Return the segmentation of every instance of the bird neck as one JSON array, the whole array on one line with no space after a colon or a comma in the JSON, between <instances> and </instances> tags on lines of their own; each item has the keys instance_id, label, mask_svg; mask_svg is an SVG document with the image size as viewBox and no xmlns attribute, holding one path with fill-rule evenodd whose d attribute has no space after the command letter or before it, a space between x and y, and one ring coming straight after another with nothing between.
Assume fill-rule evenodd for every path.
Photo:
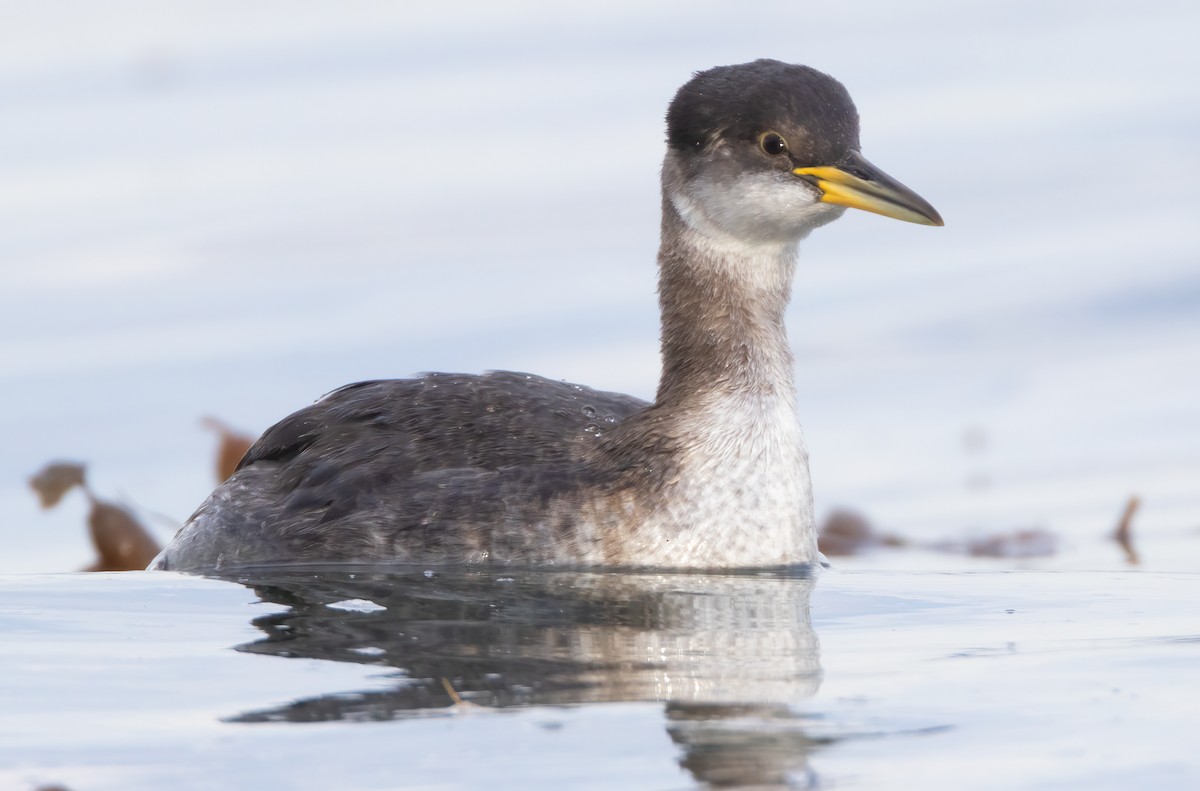
<instances>
[{"instance_id":1,"label":"bird neck","mask_svg":"<svg viewBox=\"0 0 1200 791\"><path fill-rule=\"evenodd\" d=\"M660 407L697 409L734 399L794 403L793 359L783 318L790 298L797 244L748 245L707 226L700 230L684 219L672 198L664 195L662 236L659 254L659 295L662 320L661 334L662 374L656 401Z\"/></svg>"},{"instance_id":2,"label":"bird neck","mask_svg":"<svg viewBox=\"0 0 1200 791\"><path fill-rule=\"evenodd\" d=\"M622 439L650 452L636 455L631 470L666 476L651 501L649 514L667 514L665 525L648 516L638 535L638 562L653 564L667 558L694 564L757 566L811 562L817 556L806 451L796 411L792 356L784 325L797 245L753 246L716 234L702 222L689 222L669 198L664 201L663 235L659 257L663 371L655 405L627 422L629 433ZM665 450L668 463L658 461Z\"/></svg>"}]
</instances>

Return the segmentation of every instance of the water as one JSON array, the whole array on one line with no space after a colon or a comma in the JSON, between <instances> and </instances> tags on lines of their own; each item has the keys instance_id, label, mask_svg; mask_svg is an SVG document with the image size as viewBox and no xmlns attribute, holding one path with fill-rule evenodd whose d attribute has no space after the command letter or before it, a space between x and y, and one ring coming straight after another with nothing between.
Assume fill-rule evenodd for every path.
<instances>
[{"instance_id":1,"label":"water","mask_svg":"<svg viewBox=\"0 0 1200 791\"><path fill-rule=\"evenodd\" d=\"M1186 788L1200 780L1193 742L1197 715L1189 691L1200 685L1200 574L1018 572L998 573L825 572L819 580L779 573L722 575L360 569L261 573L225 582L160 573L10 576L0 582L0 788L25 789L53 781L77 790L176 788L534 789L735 787L740 788Z\"/></svg>"}]
</instances>

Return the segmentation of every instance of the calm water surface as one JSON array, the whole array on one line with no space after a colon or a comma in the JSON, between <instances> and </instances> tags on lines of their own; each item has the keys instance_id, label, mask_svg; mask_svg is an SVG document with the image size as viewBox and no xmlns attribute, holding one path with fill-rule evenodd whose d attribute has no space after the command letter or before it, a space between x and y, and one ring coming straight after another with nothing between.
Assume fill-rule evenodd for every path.
<instances>
[{"instance_id":1,"label":"calm water surface","mask_svg":"<svg viewBox=\"0 0 1200 791\"><path fill-rule=\"evenodd\" d=\"M73 790L157 788L806 788L1189 788L1200 782L1194 702L1185 691L1200 688L1200 574L1133 572L932 573L827 571L817 579L779 573L723 575L298 569L214 580L160 573L0 576L0 788L27 789L58 782Z\"/></svg>"}]
</instances>

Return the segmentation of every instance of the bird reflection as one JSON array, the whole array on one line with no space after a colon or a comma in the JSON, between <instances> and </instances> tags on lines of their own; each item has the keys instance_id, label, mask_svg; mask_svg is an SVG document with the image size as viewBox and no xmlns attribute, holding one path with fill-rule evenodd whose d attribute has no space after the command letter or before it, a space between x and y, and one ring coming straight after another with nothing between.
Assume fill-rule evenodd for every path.
<instances>
[{"instance_id":1,"label":"bird reflection","mask_svg":"<svg viewBox=\"0 0 1200 791\"><path fill-rule=\"evenodd\" d=\"M646 701L664 702L668 735L682 750L681 765L710 787L793 787L797 777L807 775L808 754L822 742L805 736L805 714L795 705L816 693L821 679L817 639L808 614L813 579L790 572L705 574L599 573L468 569L451 571L293 568L240 573L226 577L252 588L262 600L285 608L252 620L264 637L238 647L242 652L337 661L396 668L393 684L383 689L343 690L230 717L231 722L375 721L423 715L456 705L452 695L473 704L495 707Z\"/></svg>"}]
</instances>

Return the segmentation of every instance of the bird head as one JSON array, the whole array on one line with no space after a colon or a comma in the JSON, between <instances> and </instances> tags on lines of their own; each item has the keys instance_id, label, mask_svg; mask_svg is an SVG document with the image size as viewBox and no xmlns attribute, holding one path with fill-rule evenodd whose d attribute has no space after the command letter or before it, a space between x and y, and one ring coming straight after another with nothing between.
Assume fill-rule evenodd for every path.
<instances>
[{"instance_id":1,"label":"bird head","mask_svg":"<svg viewBox=\"0 0 1200 791\"><path fill-rule=\"evenodd\" d=\"M667 195L684 221L697 230L712 235L724 234L744 244L790 243L800 239L812 229L838 218L848 207L925 225L943 225L941 217L928 202L864 158L860 151L858 113L847 91L838 81L812 68L760 59L752 63L714 68L698 73L678 91L667 112L667 155L663 173Z\"/></svg>"}]
</instances>

